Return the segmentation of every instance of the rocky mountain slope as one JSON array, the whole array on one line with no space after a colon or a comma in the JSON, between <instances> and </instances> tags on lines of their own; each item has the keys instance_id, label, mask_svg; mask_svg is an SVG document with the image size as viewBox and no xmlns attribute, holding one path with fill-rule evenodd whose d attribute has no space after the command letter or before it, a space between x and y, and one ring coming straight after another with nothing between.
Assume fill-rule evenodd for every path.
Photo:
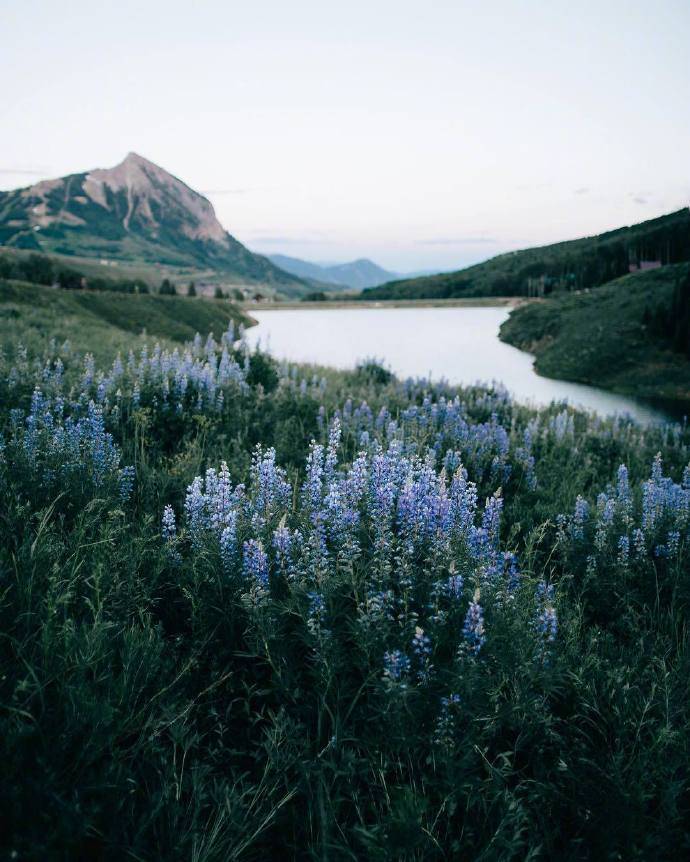
<instances>
[{"instance_id":1,"label":"rocky mountain slope","mask_svg":"<svg viewBox=\"0 0 690 862\"><path fill-rule=\"evenodd\" d=\"M210 202L167 171L135 153L130 153L119 165L41 182L26 188L0 193L0 245L66 255L76 255L116 261L129 261L209 269L225 274L240 284L267 285L287 293L296 293L308 289L301 279L280 269L263 256L252 253L225 230L218 220Z\"/></svg>"}]
</instances>

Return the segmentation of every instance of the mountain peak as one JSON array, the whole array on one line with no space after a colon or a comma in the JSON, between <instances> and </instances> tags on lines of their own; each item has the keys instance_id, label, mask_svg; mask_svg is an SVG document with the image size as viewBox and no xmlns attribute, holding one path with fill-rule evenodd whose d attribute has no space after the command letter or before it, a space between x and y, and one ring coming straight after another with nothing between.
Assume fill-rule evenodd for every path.
<instances>
[{"instance_id":1,"label":"mountain peak","mask_svg":"<svg viewBox=\"0 0 690 862\"><path fill-rule=\"evenodd\" d=\"M119 164L40 182L25 188L0 193L0 243L21 248L117 260L190 266L235 275L240 283L265 283L299 291L305 288L305 284L277 268L264 258L253 254L229 234L219 222L209 201L172 174L135 152L129 152Z\"/></svg>"},{"instance_id":2,"label":"mountain peak","mask_svg":"<svg viewBox=\"0 0 690 862\"><path fill-rule=\"evenodd\" d=\"M123 162L143 162L149 164L154 164L134 151L130 151L126 156Z\"/></svg>"},{"instance_id":3,"label":"mountain peak","mask_svg":"<svg viewBox=\"0 0 690 862\"><path fill-rule=\"evenodd\" d=\"M172 177L173 175L169 173L159 166L150 160L131 150L119 164L110 170L115 170L122 167L135 168L143 168L166 174Z\"/></svg>"},{"instance_id":4,"label":"mountain peak","mask_svg":"<svg viewBox=\"0 0 690 862\"><path fill-rule=\"evenodd\" d=\"M112 168L93 170L86 175L83 185L84 192L93 201L106 209L110 207L109 194L124 194L126 201L126 211L121 221L126 231L131 231L135 224L156 236L161 218L175 218L182 233L192 240L209 240L226 246L228 241L226 231L218 221L210 202L167 171L136 153L131 151L121 163Z\"/></svg>"}]
</instances>

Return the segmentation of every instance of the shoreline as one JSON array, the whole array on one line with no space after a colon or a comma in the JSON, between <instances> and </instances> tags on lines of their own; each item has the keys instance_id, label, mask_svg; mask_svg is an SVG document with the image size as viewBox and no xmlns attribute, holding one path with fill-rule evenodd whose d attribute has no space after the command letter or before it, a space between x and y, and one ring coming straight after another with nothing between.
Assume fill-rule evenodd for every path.
<instances>
[{"instance_id":1,"label":"shoreline","mask_svg":"<svg viewBox=\"0 0 690 862\"><path fill-rule=\"evenodd\" d=\"M533 299L524 297L471 297L473 298L400 300L358 301L337 300L316 302L291 301L271 302L245 302L237 304L243 311L302 310L316 309L320 310L409 308L472 307L508 307L515 308L534 301Z\"/></svg>"}]
</instances>

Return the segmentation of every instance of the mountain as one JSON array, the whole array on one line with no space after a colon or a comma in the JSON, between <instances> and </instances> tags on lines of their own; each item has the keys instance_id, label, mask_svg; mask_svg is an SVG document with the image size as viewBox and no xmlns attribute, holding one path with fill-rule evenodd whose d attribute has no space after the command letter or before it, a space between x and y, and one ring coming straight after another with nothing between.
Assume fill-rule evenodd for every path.
<instances>
[{"instance_id":1,"label":"mountain","mask_svg":"<svg viewBox=\"0 0 690 862\"><path fill-rule=\"evenodd\" d=\"M171 174L135 153L130 153L119 165L110 169L98 169L57 179L42 181L30 187L0 193L0 245L73 256L92 257L101 259L196 268L218 272L242 284L265 285L286 293L306 292L307 287L300 279L281 270L264 257L251 252L227 232L217 219L210 202Z\"/></svg>"},{"instance_id":2,"label":"mountain","mask_svg":"<svg viewBox=\"0 0 690 862\"><path fill-rule=\"evenodd\" d=\"M346 263L330 265L322 265L279 254L267 256L278 267L301 278L309 279L322 285L329 285L340 288L352 288L360 290L382 284L396 278L398 274L387 271L368 259L360 259Z\"/></svg>"},{"instance_id":3,"label":"mountain","mask_svg":"<svg viewBox=\"0 0 690 862\"><path fill-rule=\"evenodd\" d=\"M596 236L503 254L462 270L421 278L398 280L364 291L360 298L368 300L427 298L451 298L467 296L501 296L544 295L562 288L584 289L600 285L626 274L635 268L690 261L690 210L685 208L676 212L632 226L624 227Z\"/></svg>"}]
</instances>

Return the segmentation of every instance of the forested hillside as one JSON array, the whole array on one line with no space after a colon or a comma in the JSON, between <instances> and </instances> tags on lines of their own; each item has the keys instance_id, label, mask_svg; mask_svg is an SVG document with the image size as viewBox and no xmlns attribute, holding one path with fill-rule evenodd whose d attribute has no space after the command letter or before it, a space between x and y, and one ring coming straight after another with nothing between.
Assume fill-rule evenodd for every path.
<instances>
[{"instance_id":1,"label":"forested hillside","mask_svg":"<svg viewBox=\"0 0 690 862\"><path fill-rule=\"evenodd\" d=\"M630 227L625 227L596 236L503 254L488 261L459 271L421 278L391 282L362 292L361 298L371 300L426 298L450 298L468 296L514 296L547 295L555 291L591 288L627 274L631 268L651 261L662 265L690 261L690 209L685 209Z\"/></svg>"}]
</instances>

